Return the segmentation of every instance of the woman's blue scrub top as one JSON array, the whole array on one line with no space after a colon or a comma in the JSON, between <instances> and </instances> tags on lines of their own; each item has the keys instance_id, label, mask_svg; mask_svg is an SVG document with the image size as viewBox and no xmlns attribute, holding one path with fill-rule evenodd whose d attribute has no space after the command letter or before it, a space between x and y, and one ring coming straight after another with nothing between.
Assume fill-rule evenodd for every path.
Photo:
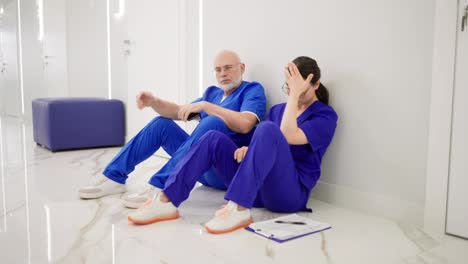
<instances>
[{"instance_id":1,"label":"woman's blue scrub top","mask_svg":"<svg viewBox=\"0 0 468 264\"><path fill-rule=\"evenodd\" d=\"M290 145L290 148L300 180L305 187L310 191L314 186L320 176L321 170L320 163L333 137L337 124L338 117L333 108L317 100L306 109L297 119L298 127L304 132L309 144L299 145ZM268 114L267 120L271 121L280 126L285 109L287 103L284 103L273 106L270 110Z\"/></svg>"}]
</instances>

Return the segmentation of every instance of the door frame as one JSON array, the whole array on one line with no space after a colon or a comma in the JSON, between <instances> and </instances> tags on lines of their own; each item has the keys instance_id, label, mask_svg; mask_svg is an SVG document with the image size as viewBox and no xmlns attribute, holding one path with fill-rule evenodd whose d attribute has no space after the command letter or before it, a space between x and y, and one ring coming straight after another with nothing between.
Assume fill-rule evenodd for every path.
<instances>
[{"instance_id":1,"label":"door frame","mask_svg":"<svg viewBox=\"0 0 468 264\"><path fill-rule=\"evenodd\" d=\"M431 89L430 116L426 173L426 193L424 217L424 230L437 238L446 234L446 222L448 186L450 162L450 151L452 126L453 99L455 80L456 49L458 26L458 10L459 0L435 0L435 14L432 70L432 85Z\"/></svg>"}]
</instances>

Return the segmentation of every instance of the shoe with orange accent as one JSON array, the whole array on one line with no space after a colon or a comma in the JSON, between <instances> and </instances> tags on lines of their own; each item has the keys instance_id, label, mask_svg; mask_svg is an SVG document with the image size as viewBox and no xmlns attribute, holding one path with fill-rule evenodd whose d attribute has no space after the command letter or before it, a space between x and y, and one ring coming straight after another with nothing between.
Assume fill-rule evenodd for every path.
<instances>
[{"instance_id":1,"label":"shoe with orange accent","mask_svg":"<svg viewBox=\"0 0 468 264\"><path fill-rule=\"evenodd\" d=\"M179 218L179 213L177 208L170 202L165 203L160 201L159 195L152 199L148 199L148 201L140 207L137 211L133 213L128 216L128 220L133 223L138 225L142 225L151 224L157 222L169 220L173 220Z\"/></svg>"},{"instance_id":2,"label":"shoe with orange accent","mask_svg":"<svg viewBox=\"0 0 468 264\"><path fill-rule=\"evenodd\" d=\"M237 204L231 201L221 209L217 211L214 218L213 218L205 224L205 228L209 233L216 234L221 234L231 232L246 227L253 222L249 209L241 210L237 210Z\"/></svg>"}]
</instances>

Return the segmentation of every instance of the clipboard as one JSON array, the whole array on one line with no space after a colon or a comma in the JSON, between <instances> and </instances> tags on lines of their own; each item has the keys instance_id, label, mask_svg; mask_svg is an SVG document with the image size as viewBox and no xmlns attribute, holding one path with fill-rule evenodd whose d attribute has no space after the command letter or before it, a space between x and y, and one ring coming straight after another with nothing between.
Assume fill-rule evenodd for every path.
<instances>
[{"instance_id":1,"label":"clipboard","mask_svg":"<svg viewBox=\"0 0 468 264\"><path fill-rule=\"evenodd\" d=\"M316 233L326 230L331 229L331 225L313 220L305 217L300 216L296 214L292 214L290 215L284 216L264 221L252 223L247 227L245 229L256 234L272 240L276 242L281 243L302 237Z\"/></svg>"}]
</instances>

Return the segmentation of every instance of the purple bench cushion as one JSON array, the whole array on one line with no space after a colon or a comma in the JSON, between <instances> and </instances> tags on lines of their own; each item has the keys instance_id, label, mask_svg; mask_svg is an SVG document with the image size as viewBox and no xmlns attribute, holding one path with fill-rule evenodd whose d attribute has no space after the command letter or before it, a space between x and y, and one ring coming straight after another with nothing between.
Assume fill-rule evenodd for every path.
<instances>
[{"instance_id":1,"label":"purple bench cushion","mask_svg":"<svg viewBox=\"0 0 468 264\"><path fill-rule=\"evenodd\" d=\"M34 142L46 147L53 151L59 150L111 146L120 146L124 144L124 107L121 101L113 99L87 98L39 98L32 101Z\"/></svg>"}]
</instances>

